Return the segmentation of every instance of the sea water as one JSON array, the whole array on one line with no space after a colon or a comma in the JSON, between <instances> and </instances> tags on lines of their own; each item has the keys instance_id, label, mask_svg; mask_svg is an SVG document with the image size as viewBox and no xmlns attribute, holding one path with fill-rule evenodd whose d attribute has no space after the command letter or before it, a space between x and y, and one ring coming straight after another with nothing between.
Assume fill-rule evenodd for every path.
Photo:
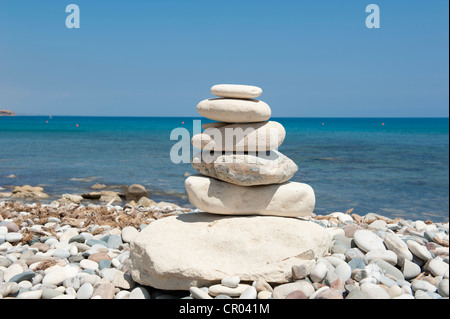
<instances>
[{"instance_id":1,"label":"sea water","mask_svg":"<svg viewBox=\"0 0 450 319\"><path fill-rule=\"evenodd\" d=\"M289 157L300 167L291 181L309 183L314 189L316 196L315 214L326 214L339 211L344 212L353 208L353 212L362 215L372 212L393 218L418 219L445 222L449 220L449 118L272 118L284 126L287 133L284 142L278 150ZM201 118L107 117L18 116L14 117L0 117L0 186L7 192L17 185L41 185L50 196L49 200L58 199L62 193L80 194L93 191L90 187L96 183L106 184L111 190L121 191L125 185L144 184L153 200L174 202L180 205L189 205L184 186L185 175L197 173L189 163L174 164L170 158L170 150L177 141L169 139L173 129L184 126L192 135L194 119L205 120Z\"/></svg>"}]
</instances>

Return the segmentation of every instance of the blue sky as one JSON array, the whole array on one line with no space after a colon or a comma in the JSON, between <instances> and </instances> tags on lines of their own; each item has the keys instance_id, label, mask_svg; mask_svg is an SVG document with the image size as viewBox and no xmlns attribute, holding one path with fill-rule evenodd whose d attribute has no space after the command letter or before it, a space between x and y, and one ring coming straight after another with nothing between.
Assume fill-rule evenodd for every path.
<instances>
[{"instance_id":1,"label":"blue sky","mask_svg":"<svg viewBox=\"0 0 450 319\"><path fill-rule=\"evenodd\" d=\"M200 100L211 97L210 88L213 84L228 83L257 85L264 89L260 99L270 104L273 117L414 117L419 116L448 117L449 93L449 2L445 0L368 0L308 0L302 1L226 0L141 1L57 0L0 0L0 108L12 109L18 114L90 115L107 116L198 116L195 108ZM67 29L65 23L66 17L65 6L72 2L80 7L80 29ZM380 7L381 29L366 29L366 6L373 3Z\"/></svg>"}]
</instances>

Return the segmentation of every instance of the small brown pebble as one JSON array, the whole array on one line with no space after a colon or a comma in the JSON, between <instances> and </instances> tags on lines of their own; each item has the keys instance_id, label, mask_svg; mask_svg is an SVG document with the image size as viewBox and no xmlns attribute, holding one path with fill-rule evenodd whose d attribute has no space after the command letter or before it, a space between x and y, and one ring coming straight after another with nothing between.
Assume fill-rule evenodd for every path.
<instances>
[{"instance_id":1,"label":"small brown pebble","mask_svg":"<svg viewBox=\"0 0 450 319\"><path fill-rule=\"evenodd\" d=\"M111 260L111 257L106 253L93 253L87 258L90 260L97 262L97 263L101 261L102 260Z\"/></svg>"},{"instance_id":2,"label":"small brown pebble","mask_svg":"<svg viewBox=\"0 0 450 319\"><path fill-rule=\"evenodd\" d=\"M340 278L331 283L330 288L335 290L341 292L341 293L345 291L345 288L343 280Z\"/></svg>"},{"instance_id":3,"label":"small brown pebble","mask_svg":"<svg viewBox=\"0 0 450 319\"><path fill-rule=\"evenodd\" d=\"M37 242L35 243L29 247L32 248L38 249L38 251L43 252L44 252L44 253L50 249L50 246L44 243Z\"/></svg>"}]
</instances>

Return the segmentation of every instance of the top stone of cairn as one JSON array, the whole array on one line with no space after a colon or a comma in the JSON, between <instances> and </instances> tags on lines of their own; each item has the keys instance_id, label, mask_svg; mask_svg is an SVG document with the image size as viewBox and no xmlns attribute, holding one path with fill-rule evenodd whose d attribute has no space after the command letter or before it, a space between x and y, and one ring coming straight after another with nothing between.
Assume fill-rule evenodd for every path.
<instances>
[{"instance_id":1,"label":"top stone of cairn","mask_svg":"<svg viewBox=\"0 0 450 319\"><path fill-rule=\"evenodd\" d=\"M227 98L250 99L258 97L262 94L262 89L255 86L245 85L223 84L215 85L211 88L211 93L217 96Z\"/></svg>"}]
</instances>

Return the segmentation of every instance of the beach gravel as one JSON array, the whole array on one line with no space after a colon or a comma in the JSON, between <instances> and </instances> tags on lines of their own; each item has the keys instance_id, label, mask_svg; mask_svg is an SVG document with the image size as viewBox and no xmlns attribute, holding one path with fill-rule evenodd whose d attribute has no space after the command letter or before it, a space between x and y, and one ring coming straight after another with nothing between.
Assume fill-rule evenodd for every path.
<instances>
[{"instance_id":1,"label":"beach gravel","mask_svg":"<svg viewBox=\"0 0 450 319\"><path fill-rule=\"evenodd\" d=\"M313 266L290 265L286 270L292 274L290 282L280 283L268 282L262 278L250 281L244 280L237 274L225 276L215 284L175 291L152 287L135 282L131 276L132 266L130 259L131 245L146 226L159 219L174 215L172 210L153 210L119 205L45 204L1 201L0 209L0 299L155 299L180 298L211 299L215 298L272 299L449 299L449 222L439 223L398 218L392 219L375 214L360 215L347 213L332 213L328 215L313 215L304 219L321 227L330 234L332 241L327 252L323 256L312 259ZM194 214L199 212L178 207L176 214Z\"/></svg>"}]
</instances>

